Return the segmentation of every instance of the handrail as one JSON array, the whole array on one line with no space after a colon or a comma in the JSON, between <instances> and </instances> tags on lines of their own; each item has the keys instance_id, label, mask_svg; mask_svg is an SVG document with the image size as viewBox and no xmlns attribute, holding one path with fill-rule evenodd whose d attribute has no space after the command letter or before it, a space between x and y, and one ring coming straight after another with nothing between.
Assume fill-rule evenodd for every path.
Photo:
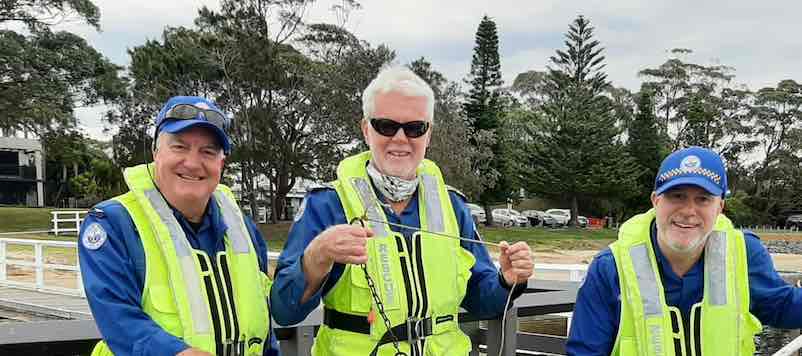
<instances>
[{"instance_id":1,"label":"handrail","mask_svg":"<svg viewBox=\"0 0 802 356\"><path fill-rule=\"evenodd\" d=\"M9 238L0 238L0 284L22 288L71 295L84 296L80 269L77 262L73 265L45 263L45 247L77 248L77 243L72 241L40 240ZM47 286L45 279L45 270L52 270L71 271L76 273L76 288L69 288L53 286ZM35 279L34 283L10 280L7 273L9 265L13 266L32 267L35 271ZM20 245L33 246L34 250L34 261L32 262L20 259L13 259L8 256L8 245Z\"/></svg>"},{"instance_id":2,"label":"handrail","mask_svg":"<svg viewBox=\"0 0 802 356\"><path fill-rule=\"evenodd\" d=\"M802 335L800 335L775 353L771 356L790 356L802 348Z\"/></svg>"},{"instance_id":3,"label":"handrail","mask_svg":"<svg viewBox=\"0 0 802 356\"><path fill-rule=\"evenodd\" d=\"M81 214L86 214L86 210L56 210L49 213L53 215L53 219L49 220L53 223L53 234L57 235L61 232L73 232L77 234L81 229L81 224L84 220L81 216ZM61 227L60 223L74 223L76 227ZM61 215L66 215L71 216L68 218L60 218Z\"/></svg>"}]
</instances>

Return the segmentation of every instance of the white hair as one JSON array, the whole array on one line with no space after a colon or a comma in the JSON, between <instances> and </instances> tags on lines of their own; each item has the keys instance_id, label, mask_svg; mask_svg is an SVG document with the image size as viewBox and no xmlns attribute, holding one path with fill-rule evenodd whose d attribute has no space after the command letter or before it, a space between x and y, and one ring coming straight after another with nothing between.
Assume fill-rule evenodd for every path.
<instances>
[{"instance_id":1,"label":"white hair","mask_svg":"<svg viewBox=\"0 0 802 356\"><path fill-rule=\"evenodd\" d=\"M373 115L375 108L375 101L376 95L391 92L397 92L407 96L416 97L422 97L426 98L428 118L433 121L434 105L434 94L429 84L407 67L399 66L383 68L363 91L362 98L363 119L368 119Z\"/></svg>"}]
</instances>

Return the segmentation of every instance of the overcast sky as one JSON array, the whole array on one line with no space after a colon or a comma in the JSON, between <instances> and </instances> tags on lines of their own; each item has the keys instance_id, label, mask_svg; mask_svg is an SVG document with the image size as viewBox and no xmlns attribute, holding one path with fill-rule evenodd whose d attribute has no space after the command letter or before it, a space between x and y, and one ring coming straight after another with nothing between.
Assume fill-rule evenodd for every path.
<instances>
[{"instance_id":1,"label":"overcast sky","mask_svg":"<svg viewBox=\"0 0 802 356\"><path fill-rule=\"evenodd\" d=\"M700 64L723 64L736 68L734 84L744 84L752 90L774 85L782 79L802 80L802 25L799 20L802 9L802 1L684 0L661 1L619 0L530 0L526 1L414 0L399 1L363 0L361 9L351 14L347 27L360 38L374 45L384 43L397 52L399 65L423 56L451 80L460 81L469 69L476 28L484 14L494 18L498 28L502 71L505 82L509 85L518 73L530 70L543 70L556 49L563 48L563 37L570 23L579 14L585 15L596 29L596 37L606 49L608 75L614 85L637 91L640 81L636 73L643 68L658 66L667 59L667 49L688 48L695 52L685 59ZM68 24L62 27L83 35L95 47L115 63L126 65L130 62L126 50L142 44L149 39L158 39L165 26L190 26L202 4L216 8L217 0L139 0L134 2L114 0L94 0L101 10L101 32L79 24ZM106 140L99 117L102 108L80 110L79 117L88 134L95 138ZM308 10L307 22L334 21L329 6L339 1L319 1Z\"/></svg>"}]
</instances>

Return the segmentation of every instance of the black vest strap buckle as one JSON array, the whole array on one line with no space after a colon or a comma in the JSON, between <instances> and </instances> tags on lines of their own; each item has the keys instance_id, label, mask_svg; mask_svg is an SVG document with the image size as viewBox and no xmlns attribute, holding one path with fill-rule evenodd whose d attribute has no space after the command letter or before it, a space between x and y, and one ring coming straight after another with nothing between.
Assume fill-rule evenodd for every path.
<instances>
[{"instance_id":1,"label":"black vest strap buckle","mask_svg":"<svg viewBox=\"0 0 802 356\"><path fill-rule=\"evenodd\" d=\"M406 328L405 332L406 336L406 340L411 344L417 340L426 338L428 336L432 335L432 318L422 318L424 319L410 317L406 321ZM403 338L397 334L398 339L402 339ZM395 331L400 325L393 328Z\"/></svg>"}]
</instances>

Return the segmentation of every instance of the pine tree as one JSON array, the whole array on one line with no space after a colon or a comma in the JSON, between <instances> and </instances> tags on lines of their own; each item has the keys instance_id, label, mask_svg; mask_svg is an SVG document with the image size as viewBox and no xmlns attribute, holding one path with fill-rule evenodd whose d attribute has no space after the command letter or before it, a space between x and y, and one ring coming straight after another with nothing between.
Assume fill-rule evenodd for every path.
<instances>
[{"instance_id":1,"label":"pine tree","mask_svg":"<svg viewBox=\"0 0 802 356\"><path fill-rule=\"evenodd\" d=\"M635 190L640 172L633 158L627 154L625 146L620 143L621 130L618 125L612 100L607 94L611 87L604 70L603 48L598 40L593 39L593 29L587 19L580 16L570 25L566 38L566 50L557 50L546 77L544 103L545 123L536 131L532 131L533 143L528 151L530 155L527 190L542 196L567 200L571 201L572 223L576 223L579 199L610 197L620 199L632 194Z\"/></svg>"},{"instance_id":2,"label":"pine tree","mask_svg":"<svg viewBox=\"0 0 802 356\"><path fill-rule=\"evenodd\" d=\"M471 136L470 143L481 151L489 149L492 154L491 162L477 162L474 166L475 170L480 172L480 176L488 177L483 190L479 196L479 203L485 207L488 225L493 225L492 215L490 205L494 203L504 202L510 194L511 186L507 180L508 176L505 171L507 165L504 159L504 147L501 133L499 129L502 106L500 102L500 88L503 83L501 78L498 39L496 24L492 19L485 15L479 25L476 35L476 43L473 54L470 72L465 82L470 85L470 89L467 102L462 106L473 132ZM496 139L487 147L482 137L487 137L488 133Z\"/></svg>"},{"instance_id":3,"label":"pine tree","mask_svg":"<svg viewBox=\"0 0 802 356\"><path fill-rule=\"evenodd\" d=\"M501 78L497 31L495 22L485 15L479 25L476 35L476 42L469 77L466 81L471 87L468 101L464 106L467 117L472 120L475 130L493 130L498 127L499 97L498 90L503 83Z\"/></svg>"},{"instance_id":4,"label":"pine tree","mask_svg":"<svg viewBox=\"0 0 802 356\"><path fill-rule=\"evenodd\" d=\"M665 152L664 140L660 135L658 129L659 127L655 113L655 104L654 92L643 86L637 98L637 113L628 130L628 142L627 147L629 153L641 167L641 174L638 184L638 193L632 196L627 206L641 210L649 207L649 197L653 188L654 180Z\"/></svg>"}]
</instances>

